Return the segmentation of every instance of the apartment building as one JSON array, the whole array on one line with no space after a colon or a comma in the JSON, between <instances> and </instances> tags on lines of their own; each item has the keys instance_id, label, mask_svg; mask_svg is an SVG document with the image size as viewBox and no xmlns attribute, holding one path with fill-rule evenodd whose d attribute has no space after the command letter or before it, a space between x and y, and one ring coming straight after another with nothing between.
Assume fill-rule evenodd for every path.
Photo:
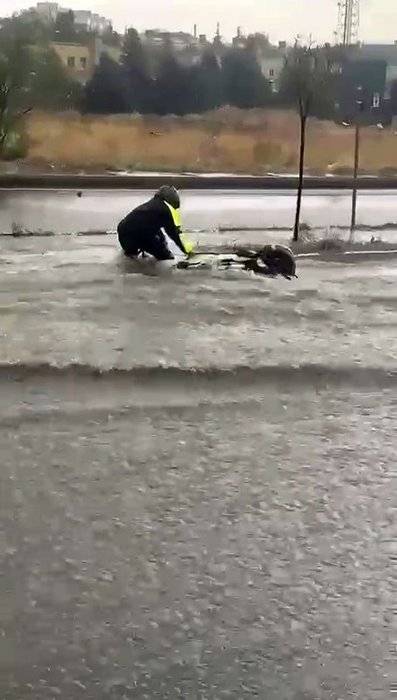
<instances>
[{"instance_id":1,"label":"apartment building","mask_svg":"<svg viewBox=\"0 0 397 700\"><path fill-rule=\"evenodd\" d=\"M64 7L55 2L38 2L31 10L39 15L42 20L49 23L55 22L60 14L66 13L72 11L74 16L74 22L77 28L84 29L88 31L103 34L107 31L112 28L112 23L109 19L87 10L73 10L73 8Z\"/></svg>"},{"instance_id":2,"label":"apartment building","mask_svg":"<svg viewBox=\"0 0 397 700\"><path fill-rule=\"evenodd\" d=\"M92 76L99 62L102 55L107 54L114 62L119 62L121 54L121 50L116 47L106 45L100 37L94 37L84 45L70 42L52 42L51 46L60 59L69 75L75 80L84 85Z\"/></svg>"}]
</instances>

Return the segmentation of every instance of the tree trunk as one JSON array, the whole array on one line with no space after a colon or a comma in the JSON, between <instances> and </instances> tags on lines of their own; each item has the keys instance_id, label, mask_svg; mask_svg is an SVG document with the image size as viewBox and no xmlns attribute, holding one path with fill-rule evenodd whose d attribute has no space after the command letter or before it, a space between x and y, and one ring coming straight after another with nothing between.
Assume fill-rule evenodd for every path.
<instances>
[{"instance_id":1,"label":"tree trunk","mask_svg":"<svg viewBox=\"0 0 397 700\"><path fill-rule=\"evenodd\" d=\"M299 169L299 177L296 208L296 213L293 237L293 241L299 241L300 219L302 198L304 179L305 145L306 147L306 133L307 115L302 113L300 115L300 146Z\"/></svg>"},{"instance_id":2,"label":"tree trunk","mask_svg":"<svg viewBox=\"0 0 397 700\"><path fill-rule=\"evenodd\" d=\"M353 183L352 196L352 207L351 224L349 240L350 243L353 243L356 226L357 202L358 177L359 167L360 145L360 124L357 120L355 130L355 140L354 163Z\"/></svg>"}]
</instances>

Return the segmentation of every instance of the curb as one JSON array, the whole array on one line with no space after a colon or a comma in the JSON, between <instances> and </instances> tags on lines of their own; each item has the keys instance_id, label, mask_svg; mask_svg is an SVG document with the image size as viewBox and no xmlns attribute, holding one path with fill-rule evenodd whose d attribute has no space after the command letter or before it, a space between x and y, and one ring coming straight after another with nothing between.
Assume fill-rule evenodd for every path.
<instances>
[{"instance_id":1,"label":"curb","mask_svg":"<svg viewBox=\"0 0 397 700\"><path fill-rule=\"evenodd\" d=\"M248 176L213 176L209 177L192 175L176 175L172 176L162 175L134 175L128 176L98 175L48 174L38 175L14 174L12 175L0 175L0 189L99 189L122 189L127 190L156 189L166 182L175 185L178 189L205 190L291 190L297 189L298 179L294 177ZM305 178L304 190L329 190L352 189L352 177L317 177L309 176ZM397 177L368 177L364 176L359 178L358 184L359 190L397 190Z\"/></svg>"}]
</instances>

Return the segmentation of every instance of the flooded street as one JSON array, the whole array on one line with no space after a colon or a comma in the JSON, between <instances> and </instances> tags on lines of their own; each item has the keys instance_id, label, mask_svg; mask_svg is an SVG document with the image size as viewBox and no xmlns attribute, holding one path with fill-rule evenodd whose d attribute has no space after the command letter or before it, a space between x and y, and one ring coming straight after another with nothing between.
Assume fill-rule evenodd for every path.
<instances>
[{"instance_id":1,"label":"flooded street","mask_svg":"<svg viewBox=\"0 0 397 700\"><path fill-rule=\"evenodd\" d=\"M1 520L0 700L176 698L207 700L262 698L268 700L387 700L393 683L392 654L393 562L395 558L395 472L397 397L397 260L349 264L299 261L297 281L265 280L245 274L177 271L159 277L134 274L118 253L114 236L2 237L0 241L0 378ZM219 234L206 234L205 243L216 245Z\"/></svg>"},{"instance_id":2,"label":"flooded street","mask_svg":"<svg viewBox=\"0 0 397 700\"><path fill-rule=\"evenodd\" d=\"M63 233L116 230L118 221L135 206L151 195L149 191L127 190L100 191L90 190L80 191L0 190L0 233L10 233L15 227L34 232L38 231ZM199 230L203 232L216 229L257 228L262 230L267 227L282 228L294 226L295 190L272 191L246 190L242 191L209 189L202 191L183 190L182 197L184 226L189 230ZM351 218L351 193L347 190L306 190L303 197L302 222L315 229L349 227ZM393 230L388 235L387 240L397 241L397 192L393 190L363 190L358 194L358 225L379 228L390 223ZM365 240L370 239L366 233Z\"/></svg>"}]
</instances>

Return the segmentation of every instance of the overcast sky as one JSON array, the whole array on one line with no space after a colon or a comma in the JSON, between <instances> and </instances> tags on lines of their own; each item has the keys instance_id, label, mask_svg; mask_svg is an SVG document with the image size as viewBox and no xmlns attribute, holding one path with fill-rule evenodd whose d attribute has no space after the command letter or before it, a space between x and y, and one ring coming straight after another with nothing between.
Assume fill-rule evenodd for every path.
<instances>
[{"instance_id":1,"label":"overcast sky","mask_svg":"<svg viewBox=\"0 0 397 700\"><path fill-rule=\"evenodd\" d=\"M112 19L116 29L123 30L126 25L132 25L139 29L150 28L178 29L192 31L193 25L196 21L200 33L214 34L217 20L221 22L221 33L228 38L234 35L238 24L245 32L264 31L270 35L271 40L291 39L298 34L306 37L311 34L316 41L332 41L337 19L337 0L140 0L136 3L132 0L62 0L61 4L74 9L89 9ZM384 42L397 40L397 0L361 0L360 39L364 41ZM0 16L34 5L37 0L0 0Z\"/></svg>"}]
</instances>

